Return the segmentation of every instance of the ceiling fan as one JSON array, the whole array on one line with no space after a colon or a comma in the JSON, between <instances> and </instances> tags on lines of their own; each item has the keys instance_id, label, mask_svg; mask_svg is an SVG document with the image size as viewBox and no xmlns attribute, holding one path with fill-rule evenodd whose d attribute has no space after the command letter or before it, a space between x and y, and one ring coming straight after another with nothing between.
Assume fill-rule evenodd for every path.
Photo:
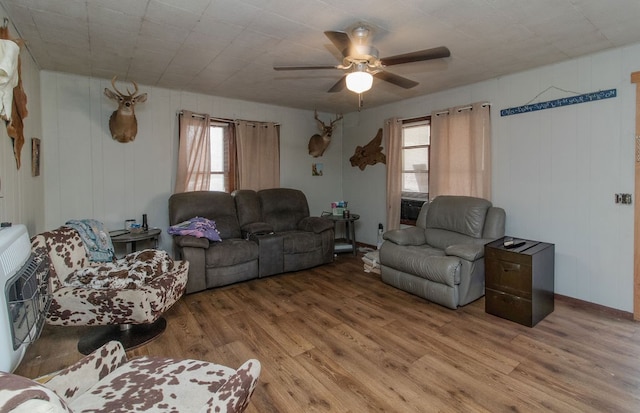
<instances>
[{"instance_id":1,"label":"ceiling fan","mask_svg":"<svg viewBox=\"0 0 640 413\"><path fill-rule=\"evenodd\" d=\"M282 71L287 70L308 70L339 69L348 72L327 91L331 93L342 91L344 87L356 93L361 94L371 88L374 77L406 89L416 87L419 83L410 79L388 72L383 68L390 66L408 63L450 57L450 50L443 46L382 58L378 57L378 50L371 45L370 38L371 30L365 25L360 24L351 31L351 38L346 32L338 31L324 31L326 36L341 53L343 57L343 64L333 65L276 66L274 66L274 70Z\"/></svg>"}]
</instances>

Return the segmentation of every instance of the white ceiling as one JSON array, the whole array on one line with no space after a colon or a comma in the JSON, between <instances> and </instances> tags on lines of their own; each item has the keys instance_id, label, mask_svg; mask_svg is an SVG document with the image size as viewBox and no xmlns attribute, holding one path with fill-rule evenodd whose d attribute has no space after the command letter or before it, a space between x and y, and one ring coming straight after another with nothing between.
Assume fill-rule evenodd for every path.
<instances>
[{"instance_id":1,"label":"white ceiling","mask_svg":"<svg viewBox=\"0 0 640 413\"><path fill-rule=\"evenodd\" d=\"M0 0L3 6L40 68L109 79L117 74L119 81L132 80L142 84L292 107L345 113L357 110L357 95L347 90L332 94L325 92L343 75L340 70L276 72L273 65L340 64L340 53L322 33L327 30L346 31L360 21L375 29L373 43L383 57L445 45L451 50L451 57L437 61L419 62L389 67L389 71L420 82L420 86L407 90L376 79L372 90L364 94L364 107L371 107L528 69L623 45L640 42L640 0L190 0Z\"/></svg>"}]
</instances>

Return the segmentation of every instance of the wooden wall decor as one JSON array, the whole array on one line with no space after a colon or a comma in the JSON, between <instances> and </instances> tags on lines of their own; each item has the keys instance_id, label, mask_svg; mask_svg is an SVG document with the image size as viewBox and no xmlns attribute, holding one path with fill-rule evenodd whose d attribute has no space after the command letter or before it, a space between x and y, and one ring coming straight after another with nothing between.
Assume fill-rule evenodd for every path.
<instances>
[{"instance_id":1,"label":"wooden wall decor","mask_svg":"<svg viewBox=\"0 0 640 413\"><path fill-rule=\"evenodd\" d=\"M11 119L6 121L6 126L9 137L13 139L13 144L14 156L16 160L17 169L20 169L21 163L21 151L24 144L24 128L23 119L27 117L28 113L27 106L27 97L22 86L21 67L20 57L18 57L18 63L17 67L18 77L18 83L13 90L13 98ZM0 39L15 41L20 48L24 43L19 39L12 39L9 33L8 22L5 18L4 24L0 28Z\"/></svg>"},{"instance_id":2,"label":"wooden wall decor","mask_svg":"<svg viewBox=\"0 0 640 413\"><path fill-rule=\"evenodd\" d=\"M386 156L382 152L382 146L381 146L383 134L383 130L381 127L378 131L376 136L368 143L364 147L358 146L357 147L354 154L350 159L352 167L358 166L363 171L367 165L374 165L378 163L386 164Z\"/></svg>"}]
</instances>

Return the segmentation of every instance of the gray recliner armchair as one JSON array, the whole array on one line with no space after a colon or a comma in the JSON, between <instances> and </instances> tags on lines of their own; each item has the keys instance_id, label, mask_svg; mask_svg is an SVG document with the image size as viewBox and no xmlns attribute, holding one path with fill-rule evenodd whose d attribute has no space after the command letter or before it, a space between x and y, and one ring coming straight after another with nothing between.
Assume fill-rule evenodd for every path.
<instances>
[{"instance_id":1,"label":"gray recliner armchair","mask_svg":"<svg viewBox=\"0 0 640 413\"><path fill-rule=\"evenodd\" d=\"M193 236L173 236L176 255L190 263L186 293L190 293L252 279L258 277L258 247L256 243L243 238L237 216L235 201L229 193L214 191L195 191L173 194L169 199L169 222L172 226L195 217L202 217L215 221L217 229L220 234L222 242L211 242L205 238L197 238Z\"/></svg>"},{"instance_id":2,"label":"gray recliner armchair","mask_svg":"<svg viewBox=\"0 0 640 413\"><path fill-rule=\"evenodd\" d=\"M504 236L505 226L505 211L501 208L493 207L491 202L485 199L463 196L439 196L429 203L424 204L417 219L416 226L386 232L383 236L384 240L380 250L381 277L384 282L398 288L431 301L453 309L468 304L484 295L484 244Z\"/></svg>"}]
</instances>

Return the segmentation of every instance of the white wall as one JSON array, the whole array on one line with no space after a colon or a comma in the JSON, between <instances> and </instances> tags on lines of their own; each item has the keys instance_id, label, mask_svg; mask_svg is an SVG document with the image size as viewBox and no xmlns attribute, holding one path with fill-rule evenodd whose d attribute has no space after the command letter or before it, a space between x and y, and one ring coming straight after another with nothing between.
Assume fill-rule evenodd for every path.
<instances>
[{"instance_id":1,"label":"white wall","mask_svg":"<svg viewBox=\"0 0 640 413\"><path fill-rule=\"evenodd\" d=\"M630 73L640 70L640 44L584 57L563 63L483 82L348 115L344 125L343 185L345 199L349 200L352 211L363 216L356 227L358 241L375 244L377 224L385 221L385 165L368 166L364 171L351 167L348 160L356 146L368 143L386 118L394 116L405 118L428 114L434 110L486 100L492 103L492 132L493 203L507 210L507 235L550 242L556 245L555 292L628 312L633 312L633 205L614 204L614 193L633 193L634 183L635 85L630 84ZM500 118L500 109L523 105L550 86L583 93L616 88L618 96L612 99ZM538 97L536 103L572 95L552 89Z\"/></svg>"},{"instance_id":2,"label":"white wall","mask_svg":"<svg viewBox=\"0 0 640 413\"><path fill-rule=\"evenodd\" d=\"M315 159L308 155L307 144L309 137L318 131L313 112L139 85L140 91L148 93L147 101L136 106L138 134L134 142L125 144L112 140L108 127L108 119L115 106L103 93L105 87L111 87L109 80L42 71L41 76L44 134L43 145L45 192L45 228L52 229L71 219L93 218L103 221L110 230L122 228L127 217L141 221L142 213L147 213L150 226L166 229L168 225L167 201L173 190L177 155L177 112L183 109L225 118L279 122L281 126L281 186L301 189L307 196L312 214L320 214L332 200L341 198L341 163L342 151L341 132L337 130L329 147L322 158ZM314 161L324 163L324 176L311 177L311 165ZM171 251L171 238L165 234L161 238L161 248ZM331 114L319 114L324 119L328 119Z\"/></svg>"},{"instance_id":3,"label":"white wall","mask_svg":"<svg viewBox=\"0 0 640 413\"><path fill-rule=\"evenodd\" d=\"M40 88L39 69L24 46L20 53L22 67L21 72L23 88L27 96L27 103L28 115L24 120L24 134L25 142L21 152L21 167L18 171L13 151L13 140L8 137L4 121L0 121L0 221L26 225L30 235L34 235L38 229L42 227L44 218L43 213L43 176L32 177L31 168L31 138L42 138L40 103ZM9 30L10 35L17 37L15 28L10 23ZM0 21L6 16L4 10L0 8Z\"/></svg>"}]
</instances>

